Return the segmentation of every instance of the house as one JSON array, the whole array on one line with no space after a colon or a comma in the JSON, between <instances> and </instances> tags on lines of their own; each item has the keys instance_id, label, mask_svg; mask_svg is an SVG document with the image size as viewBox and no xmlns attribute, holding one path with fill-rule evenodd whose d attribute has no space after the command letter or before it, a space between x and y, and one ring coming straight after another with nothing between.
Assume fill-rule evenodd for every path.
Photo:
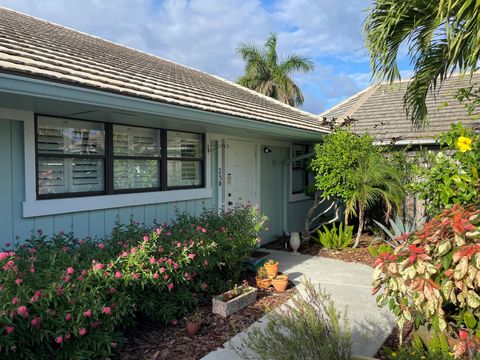
<instances>
[{"instance_id":1,"label":"house","mask_svg":"<svg viewBox=\"0 0 480 360\"><path fill-rule=\"evenodd\" d=\"M428 112L428 124L423 130L414 130L404 108L403 98L409 81L398 81L390 85L385 83L370 86L321 114L319 115L328 122L334 117L337 123L341 123L347 118L353 119L351 130L358 134L370 133L379 144L387 144L401 146L408 145L430 147L435 145L435 138L438 134L449 130L451 122L461 122L466 126L479 127L479 120L468 116L468 112L464 104L454 98L459 88L467 88L473 85L480 86L480 73L475 73L471 79L468 75L462 76L455 74L448 79L434 92L429 92L426 101Z\"/></svg>"},{"instance_id":2,"label":"house","mask_svg":"<svg viewBox=\"0 0 480 360\"><path fill-rule=\"evenodd\" d=\"M384 83L370 86L321 114L324 123L330 123L334 118L336 124L340 124L349 119L351 131L360 135L367 133L373 136L378 145L387 145L401 149L408 148L407 156L415 156L420 149L438 150L438 145L435 140L436 136L449 130L452 122L460 122L465 126L480 129L480 121L474 116L469 116L466 106L454 98L459 89L480 85L480 73L475 73L471 79L467 74L463 77L455 73L433 92L429 92L426 101L428 112L428 123L423 129L417 130L413 129L411 120L407 116L403 100L409 81L398 81L391 85ZM404 215L415 222L424 216L424 203L411 195L405 200Z\"/></svg>"},{"instance_id":3,"label":"house","mask_svg":"<svg viewBox=\"0 0 480 360\"><path fill-rule=\"evenodd\" d=\"M21 241L37 230L50 234L60 231L72 231L79 237L108 235L117 219L127 223L131 217L140 222L169 222L179 210L197 214L205 207L228 210L236 204L253 204L270 218L264 241L291 229L302 229L303 217L311 202L301 192L307 177L301 161L291 161L293 154L302 155L328 131L314 115L294 108L215 76L139 51L4 8L0 8L0 162L3 173L0 179L0 226L2 230L0 245L13 239Z\"/></svg>"}]
</instances>

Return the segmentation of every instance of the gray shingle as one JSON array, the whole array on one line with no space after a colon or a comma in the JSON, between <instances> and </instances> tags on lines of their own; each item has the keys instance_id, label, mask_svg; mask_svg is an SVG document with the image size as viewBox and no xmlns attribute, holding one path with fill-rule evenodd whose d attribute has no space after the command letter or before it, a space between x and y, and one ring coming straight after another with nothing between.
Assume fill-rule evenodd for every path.
<instances>
[{"instance_id":1,"label":"gray shingle","mask_svg":"<svg viewBox=\"0 0 480 360\"><path fill-rule=\"evenodd\" d=\"M326 131L317 116L292 107L220 78L146 53L125 47L105 40L7 9L0 7L0 72L5 72L33 76L44 79L93 88L156 101L275 124L321 132Z\"/></svg>"}]
</instances>

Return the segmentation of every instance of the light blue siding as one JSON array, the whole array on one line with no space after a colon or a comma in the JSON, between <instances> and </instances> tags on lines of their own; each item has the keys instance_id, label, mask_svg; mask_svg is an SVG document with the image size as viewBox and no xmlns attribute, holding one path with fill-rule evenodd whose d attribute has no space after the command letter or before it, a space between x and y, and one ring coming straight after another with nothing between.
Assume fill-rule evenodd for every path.
<instances>
[{"instance_id":1,"label":"light blue siding","mask_svg":"<svg viewBox=\"0 0 480 360\"><path fill-rule=\"evenodd\" d=\"M6 243L15 240L22 241L29 237L32 231L41 230L45 233L50 234L61 231L73 231L78 238L88 237L103 237L109 235L118 218L124 224L132 218L150 225L156 219L160 224L172 220L175 216L175 209L182 211L187 211L198 215L201 211L204 203L211 207L212 199L204 199L165 203L100 210L27 218L22 218L22 204L25 199L24 143L23 123L19 121L10 121L1 119L0 124L0 167L4 172L0 178L0 226L2 230L0 236L0 249Z\"/></svg>"}]
</instances>

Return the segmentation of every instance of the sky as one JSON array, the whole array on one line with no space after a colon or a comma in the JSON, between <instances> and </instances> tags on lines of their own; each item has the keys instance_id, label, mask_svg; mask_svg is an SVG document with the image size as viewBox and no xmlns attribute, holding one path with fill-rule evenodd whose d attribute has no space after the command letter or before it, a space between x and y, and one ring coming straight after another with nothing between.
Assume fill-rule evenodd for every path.
<instances>
[{"instance_id":1,"label":"sky","mask_svg":"<svg viewBox=\"0 0 480 360\"><path fill-rule=\"evenodd\" d=\"M278 35L278 54L285 55L293 53L310 58L315 63L315 71L305 74L297 74L292 77L301 88L305 98L303 109L316 114L323 112L369 85L370 79L370 65L368 53L364 46L362 34L362 25L371 0L144 0L0 0L0 5L134 48L234 81L243 73L243 63L235 50L240 42L262 45L271 31Z\"/></svg>"}]
</instances>

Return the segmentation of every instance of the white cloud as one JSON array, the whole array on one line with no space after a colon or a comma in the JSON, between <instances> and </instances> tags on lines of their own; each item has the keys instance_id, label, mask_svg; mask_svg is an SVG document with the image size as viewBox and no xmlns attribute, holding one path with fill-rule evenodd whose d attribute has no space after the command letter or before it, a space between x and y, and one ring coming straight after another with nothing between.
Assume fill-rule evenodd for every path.
<instances>
[{"instance_id":1,"label":"white cloud","mask_svg":"<svg viewBox=\"0 0 480 360\"><path fill-rule=\"evenodd\" d=\"M347 2L332 0L280 0L264 4L259 0L163 0L0 0L1 5L135 48L232 80L236 79L242 72L242 62L234 51L240 41L262 43L271 30L279 35L279 53L296 53L316 59L332 58L326 65L318 62L314 73L295 76L305 93L305 109L317 113L336 99L351 95L365 85L364 79L344 69L340 71L335 68L335 62L358 64L366 62L365 51L362 47L361 24L365 15L362 11L368 6L370 0L354 0Z\"/></svg>"}]
</instances>

